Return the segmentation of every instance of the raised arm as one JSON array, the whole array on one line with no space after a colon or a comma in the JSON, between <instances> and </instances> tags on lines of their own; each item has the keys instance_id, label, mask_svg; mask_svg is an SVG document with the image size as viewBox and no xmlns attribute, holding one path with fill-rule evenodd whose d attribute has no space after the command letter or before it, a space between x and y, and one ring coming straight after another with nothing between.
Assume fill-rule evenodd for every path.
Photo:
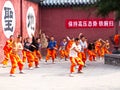
<instances>
[{"instance_id":1,"label":"raised arm","mask_svg":"<svg viewBox=\"0 0 120 90\"><path fill-rule=\"evenodd\" d=\"M80 38L83 34L84 33L79 33L78 38Z\"/></svg>"},{"instance_id":2,"label":"raised arm","mask_svg":"<svg viewBox=\"0 0 120 90\"><path fill-rule=\"evenodd\" d=\"M70 41L71 40L69 36L66 36L67 40Z\"/></svg>"}]
</instances>

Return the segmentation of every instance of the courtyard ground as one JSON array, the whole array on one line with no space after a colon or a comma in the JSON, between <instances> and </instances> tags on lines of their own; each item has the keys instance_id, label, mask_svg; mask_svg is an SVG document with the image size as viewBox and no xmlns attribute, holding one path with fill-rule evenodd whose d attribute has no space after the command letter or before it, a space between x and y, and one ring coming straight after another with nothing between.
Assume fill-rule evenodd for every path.
<instances>
[{"instance_id":1,"label":"courtyard ground","mask_svg":"<svg viewBox=\"0 0 120 90\"><path fill-rule=\"evenodd\" d=\"M25 74L19 74L19 72L17 69L16 73L16 77L10 77L9 75L10 65L6 68L2 68L2 65L0 65L0 90L120 90L120 66L118 66L108 65L104 64L104 60L98 60L95 62L93 62L87 61L87 67L83 68L83 72L84 73L80 74L75 73L73 78L69 76L69 71L70 63L71 62L57 59L55 62L55 64L52 64L50 60L47 64L43 59L40 64L40 68L34 68L34 70L28 70L27 65L25 66L24 70Z\"/></svg>"}]
</instances>

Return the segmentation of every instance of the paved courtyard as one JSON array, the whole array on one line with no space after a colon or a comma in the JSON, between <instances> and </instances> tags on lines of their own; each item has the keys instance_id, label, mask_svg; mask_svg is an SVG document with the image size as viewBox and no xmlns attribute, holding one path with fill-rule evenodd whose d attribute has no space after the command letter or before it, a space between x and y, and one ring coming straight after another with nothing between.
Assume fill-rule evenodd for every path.
<instances>
[{"instance_id":1,"label":"paved courtyard","mask_svg":"<svg viewBox=\"0 0 120 90\"><path fill-rule=\"evenodd\" d=\"M40 68L36 68L33 70L28 70L27 68L27 64L24 70L25 74L19 74L19 72L17 69L16 76L17 77L10 77L9 74L10 66L6 68L2 68L2 65L0 65L0 90L120 90L120 66L105 65L104 62L104 60L98 60L95 62L93 62L87 61L87 67L84 68L82 74L77 74L75 73L74 77L69 77L69 72L70 62L68 61L61 60L56 60L55 64L52 64L50 60L48 63L43 62L45 61L43 60L42 59L40 66Z\"/></svg>"}]
</instances>

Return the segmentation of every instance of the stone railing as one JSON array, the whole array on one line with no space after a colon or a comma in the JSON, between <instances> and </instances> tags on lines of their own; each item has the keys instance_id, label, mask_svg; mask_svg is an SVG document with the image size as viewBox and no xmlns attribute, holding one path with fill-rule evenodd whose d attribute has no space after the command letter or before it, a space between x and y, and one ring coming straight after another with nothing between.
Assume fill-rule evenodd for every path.
<instances>
[{"instance_id":1,"label":"stone railing","mask_svg":"<svg viewBox=\"0 0 120 90\"><path fill-rule=\"evenodd\" d=\"M107 54L103 57L105 57L104 60L105 58L104 62L105 64L116 65L120 65L120 54Z\"/></svg>"}]
</instances>

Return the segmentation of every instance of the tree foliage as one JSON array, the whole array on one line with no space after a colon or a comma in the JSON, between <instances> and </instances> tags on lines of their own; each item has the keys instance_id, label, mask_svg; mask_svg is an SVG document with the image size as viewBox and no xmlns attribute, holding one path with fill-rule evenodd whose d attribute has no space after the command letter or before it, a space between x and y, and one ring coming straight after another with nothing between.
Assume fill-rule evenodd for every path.
<instances>
[{"instance_id":1,"label":"tree foliage","mask_svg":"<svg viewBox=\"0 0 120 90\"><path fill-rule=\"evenodd\" d=\"M116 14L115 18L116 22L118 20L120 20L120 0L98 0L96 4L97 10L98 11L97 15L105 17L109 15L110 12L115 12Z\"/></svg>"}]
</instances>

